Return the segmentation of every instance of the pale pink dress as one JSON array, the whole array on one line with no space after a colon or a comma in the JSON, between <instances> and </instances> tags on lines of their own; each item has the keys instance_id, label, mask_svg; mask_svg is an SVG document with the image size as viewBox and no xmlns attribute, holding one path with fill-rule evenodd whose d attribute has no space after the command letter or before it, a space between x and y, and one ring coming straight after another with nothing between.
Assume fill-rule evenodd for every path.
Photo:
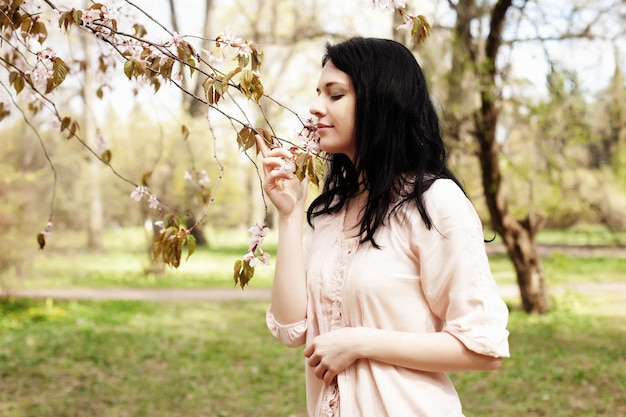
<instances>
[{"instance_id":1,"label":"pale pink dress","mask_svg":"<svg viewBox=\"0 0 626 417\"><path fill-rule=\"evenodd\" d=\"M508 357L507 307L499 296L487 260L481 222L472 204L451 180L437 180L425 194L425 204L435 227L427 229L414 205L407 205L376 233L375 240L383 249L377 249L368 244L360 245L355 238L343 238L343 213L315 218L314 229L308 231L305 241L305 256L308 292L308 311L306 319L298 323L282 324L275 320L270 306L267 313L268 328L282 343L292 347L308 344L319 334L347 326L362 326L404 332L447 332L457 338L470 350L494 357ZM308 413L313 417L463 417L459 396L445 373L422 372L369 360L361 359L339 374L334 384L327 386L313 375L313 368L305 366Z\"/></svg>"}]
</instances>

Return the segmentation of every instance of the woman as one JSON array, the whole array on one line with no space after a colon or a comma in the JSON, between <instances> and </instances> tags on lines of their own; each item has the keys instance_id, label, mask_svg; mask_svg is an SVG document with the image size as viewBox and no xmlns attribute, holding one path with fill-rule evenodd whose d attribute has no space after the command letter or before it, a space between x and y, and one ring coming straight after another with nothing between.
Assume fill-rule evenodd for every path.
<instances>
[{"instance_id":1,"label":"woman","mask_svg":"<svg viewBox=\"0 0 626 417\"><path fill-rule=\"evenodd\" d=\"M328 47L317 89L318 96L310 110L317 119L320 148L330 157L323 190L305 211L306 186L282 167L292 154L284 148L269 149L259 140L265 173L264 190L277 209L279 235L275 274L266 322L271 332L287 346L305 345L308 413L312 416L352 417L413 416L457 417L463 415L458 395L444 372L497 369L508 354L507 308L499 296L488 265L480 220L457 180L446 165L446 155L437 119L420 66L408 49L395 41L357 37ZM305 213L310 227L303 240Z\"/></svg>"}]
</instances>

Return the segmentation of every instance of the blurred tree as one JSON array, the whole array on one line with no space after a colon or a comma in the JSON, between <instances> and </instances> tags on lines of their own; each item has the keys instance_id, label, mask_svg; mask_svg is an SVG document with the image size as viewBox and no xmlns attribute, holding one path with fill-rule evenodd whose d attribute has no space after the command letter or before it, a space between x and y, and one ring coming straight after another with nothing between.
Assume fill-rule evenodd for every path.
<instances>
[{"instance_id":1,"label":"blurred tree","mask_svg":"<svg viewBox=\"0 0 626 417\"><path fill-rule=\"evenodd\" d=\"M51 1L3 2L0 26L5 32L5 51L0 62L8 77L2 85L15 96L36 98L27 104L36 112L46 109L58 120L60 132L73 142L84 145L117 176L134 187L133 198L146 202L165 222L165 238L157 242L154 252L175 266L179 261L181 246L192 243L190 231L198 227L201 219L190 227L181 225L175 215L188 210L183 203L167 203L163 196L181 195L180 174L190 165L195 168L196 149L188 125L169 130L162 137L186 139L157 149L168 159L155 158L163 164L145 167L136 157L131 163L139 172L132 176L121 173L110 164L111 152L92 149L74 116L67 116L69 110L57 108L50 95L70 76L81 72L61 58L63 47L59 52L44 46L49 30L57 25L64 31L80 30L98 39L98 73L107 73L116 68L132 82L130 89L140 91L139 85L146 85L157 91L166 86L179 89L182 94L203 109L202 113L220 118L231 129L229 134L218 128L211 116L203 137L212 136L215 153L218 136L229 136L253 163L254 142L250 140L258 132L269 140L292 144L278 130L279 110L299 120L298 115L268 96L259 74L263 54L258 46L231 33L209 36L212 3L206 1L202 47L195 44L199 39L165 28L132 2L122 2L120 7L94 3L87 9L61 9ZM508 75L506 52L524 40L520 32L521 22L536 22L524 13L531 9L551 6L541 2L504 0L494 1L449 0L447 4L454 13L453 50L443 61L451 64L445 118L448 132L458 145L479 155L481 182L493 228L502 238L517 271L524 309L541 313L548 309L541 264L536 252L534 239L541 226L541 215L530 205L527 213L512 213L504 188L500 148L511 133L501 124L502 90ZM289 44L296 45L283 51L284 61L272 60L270 64L282 75L292 56L297 56L297 44L321 36L331 37L319 25L315 1L305 3L308 7L267 0L250 5L238 2L229 6L240 8L233 23L271 47ZM622 13L623 3L615 0L596 14L590 13L591 7L571 7L572 17L556 39L590 36L601 13ZM429 31L420 16L408 16L407 9L401 8L394 21L412 29L412 40ZM145 22L157 23L166 40L147 36ZM235 181L242 185L254 185L255 168L247 178L243 169ZM191 160L169 158L175 147L187 149ZM209 175L217 184L222 182L225 164L217 160L217 176ZM195 186L201 185L203 167L198 166L191 177ZM221 191L214 188L201 215L206 217L208 207ZM201 87L199 92L186 80L191 74ZM590 23L580 28L573 23L590 16ZM154 150L147 147L135 154L145 156ZM6 117L6 106L0 101L0 117ZM240 192L249 197L250 189L240 185ZM39 235L42 241L50 230L48 225ZM128 8L140 15L141 19L133 20ZM551 41L538 34L534 41ZM306 121L300 120L299 127L306 127ZM173 27L178 20L173 12ZM236 210L244 210L236 201Z\"/></svg>"},{"instance_id":2,"label":"blurred tree","mask_svg":"<svg viewBox=\"0 0 626 417\"><path fill-rule=\"evenodd\" d=\"M489 1L473 0L447 1L455 17L452 29L452 48L449 63L446 93L445 131L452 143L462 143L462 149L468 149L478 157L483 192L492 227L502 239L516 272L524 311L544 314L550 307L541 260L537 250L535 237L545 223L545 216L535 207L532 194L528 194L526 213L513 213L509 199L520 196L507 196L502 148L512 131L502 124L501 114L505 103L503 92L509 79L511 50L518 44L528 42L543 45L549 60L550 56L545 44L570 39L605 39L602 18L608 22L617 15L624 15L626 6L622 0L587 2L584 7L571 2L552 14L543 9L551 9L550 5L541 2L504 0ZM562 97L563 111L572 117L563 122L575 120L574 124L564 129L556 129L552 132L567 136L568 141L580 140L583 136L588 146L590 130L585 121L584 101L576 96ZM553 95L564 88L555 73ZM563 135L548 141L554 146L562 144ZM547 27L554 32L547 35L540 30ZM545 20L546 27L537 22L537 18Z\"/></svg>"},{"instance_id":3,"label":"blurred tree","mask_svg":"<svg viewBox=\"0 0 626 417\"><path fill-rule=\"evenodd\" d=\"M600 139L599 143L592 147L592 153L597 166L610 164L615 173L617 179L622 182L622 186L626 186L626 80L620 65L619 53L616 48L615 55L615 70L608 86L597 94L599 104L597 116Z\"/></svg>"},{"instance_id":4,"label":"blurred tree","mask_svg":"<svg viewBox=\"0 0 626 417\"><path fill-rule=\"evenodd\" d=\"M102 145L103 139L98 131L94 118L94 114L97 86L94 77L94 40L84 32L81 32L80 39L84 56L82 64L84 67L82 89L82 97L84 108L81 124L87 141L92 149L101 151L97 154L106 155L106 147ZM103 167L99 159L94 155L88 155L89 165L88 175L89 181L89 220L87 224L87 245L89 249L99 251L103 249L102 236L104 228L104 208L102 186L102 171Z\"/></svg>"}]
</instances>

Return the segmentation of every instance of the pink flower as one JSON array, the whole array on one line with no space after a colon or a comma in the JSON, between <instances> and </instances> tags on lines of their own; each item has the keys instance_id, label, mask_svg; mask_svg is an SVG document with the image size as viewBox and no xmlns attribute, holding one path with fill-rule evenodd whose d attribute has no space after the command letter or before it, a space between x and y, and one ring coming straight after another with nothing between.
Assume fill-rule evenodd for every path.
<instances>
[{"instance_id":1,"label":"pink flower","mask_svg":"<svg viewBox=\"0 0 626 417\"><path fill-rule=\"evenodd\" d=\"M174 31L173 34L172 40L171 41L173 45L177 46L182 43L183 39L183 36L178 33Z\"/></svg>"},{"instance_id":2,"label":"pink flower","mask_svg":"<svg viewBox=\"0 0 626 417\"><path fill-rule=\"evenodd\" d=\"M253 253L262 243L264 238L267 234L269 230L267 226L261 226L256 224L247 230L253 235L250 239L250 243L249 250Z\"/></svg>"},{"instance_id":3,"label":"pink flower","mask_svg":"<svg viewBox=\"0 0 626 417\"><path fill-rule=\"evenodd\" d=\"M292 160L287 160L280 168L280 170L291 174L295 173L296 169L296 165L294 161Z\"/></svg>"},{"instance_id":4,"label":"pink flower","mask_svg":"<svg viewBox=\"0 0 626 417\"><path fill-rule=\"evenodd\" d=\"M206 171L204 170L203 169L200 173L200 177L198 181L199 185L203 187L209 183L210 181L210 179Z\"/></svg>"},{"instance_id":5,"label":"pink flower","mask_svg":"<svg viewBox=\"0 0 626 417\"><path fill-rule=\"evenodd\" d=\"M149 198L149 207L152 209L157 209L159 206L159 202L157 198L154 194L151 194Z\"/></svg>"},{"instance_id":6,"label":"pink flower","mask_svg":"<svg viewBox=\"0 0 626 417\"><path fill-rule=\"evenodd\" d=\"M268 235L267 234L269 229L267 226L260 226L258 223L247 230L252 234L256 236L264 237Z\"/></svg>"},{"instance_id":7,"label":"pink flower","mask_svg":"<svg viewBox=\"0 0 626 417\"><path fill-rule=\"evenodd\" d=\"M138 185L132 193L131 191L130 197L136 201L141 201L143 197L147 192L146 188L144 186Z\"/></svg>"},{"instance_id":8,"label":"pink flower","mask_svg":"<svg viewBox=\"0 0 626 417\"><path fill-rule=\"evenodd\" d=\"M406 0L372 0L372 4L374 9L380 9L384 11L399 9L403 9L406 5Z\"/></svg>"}]
</instances>

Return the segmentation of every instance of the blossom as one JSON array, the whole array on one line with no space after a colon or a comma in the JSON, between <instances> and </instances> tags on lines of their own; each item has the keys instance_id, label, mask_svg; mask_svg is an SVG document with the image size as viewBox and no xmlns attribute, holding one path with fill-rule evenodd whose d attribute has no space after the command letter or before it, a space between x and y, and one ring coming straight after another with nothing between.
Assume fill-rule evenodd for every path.
<instances>
[{"instance_id":1,"label":"blossom","mask_svg":"<svg viewBox=\"0 0 626 417\"><path fill-rule=\"evenodd\" d=\"M105 138L102 132L98 131L95 136L94 139L94 150L100 155L101 155L106 152L109 148L109 147Z\"/></svg>"},{"instance_id":2,"label":"blossom","mask_svg":"<svg viewBox=\"0 0 626 417\"><path fill-rule=\"evenodd\" d=\"M203 169L200 173L200 177L198 181L199 185L203 187L210 182L210 179L206 171L204 170Z\"/></svg>"},{"instance_id":3,"label":"blossom","mask_svg":"<svg viewBox=\"0 0 626 417\"><path fill-rule=\"evenodd\" d=\"M219 35L216 39L216 46L219 48L223 46L234 51L237 55L241 56L245 56L251 54L252 50L250 44L238 37L232 32L228 28L224 32Z\"/></svg>"},{"instance_id":4,"label":"blossom","mask_svg":"<svg viewBox=\"0 0 626 417\"><path fill-rule=\"evenodd\" d=\"M191 181L193 177L192 176L191 172L187 170L185 170L184 173L184 180Z\"/></svg>"},{"instance_id":5,"label":"blossom","mask_svg":"<svg viewBox=\"0 0 626 417\"><path fill-rule=\"evenodd\" d=\"M269 260L270 256L267 252L263 252L261 256L257 256L252 252L248 252L243 258L244 262L247 262L251 268L254 268L259 265L269 265Z\"/></svg>"},{"instance_id":6,"label":"blossom","mask_svg":"<svg viewBox=\"0 0 626 417\"><path fill-rule=\"evenodd\" d=\"M61 120L57 119L59 118L55 118L50 121L50 125L52 129L57 130L61 130L62 124Z\"/></svg>"},{"instance_id":7,"label":"blossom","mask_svg":"<svg viewBox=\"0 0 626 417\"><path fill-rule=\"evenodd\" d=\"M399 25L396 29L399 30L411 30L413 27L414 23L414 19L409 15L405 15L403 18L403 23Z\"/></svg>"},{"instance_id":8,"label":"blossom","mask_svg":"<svg viewBox=\"0 0 626 417\"><path fill-rule=\"evenodd\" d=\"M171 40L172 44L176 46L180 45L183 41L183 36L181 35L175 31L171 34L173 34L173 36Z\"/></svg>"},{"instance_id":9,"label":"blossom","mask_svg":"<svg viewBox=\"0 0 626 417\"><path fill-rule=\"evenodd\" d=\"M386 11L397 9L403 9L406 5L406 0L372 0L372 4L374 9L380 9Z\"/></svg>"},{"instance_id":10,"label":"blossom","mask_svg":"<svg viewBox=\"0 0 626 417\"><path fill-rule=\"evenodd\" d=\"M263 241L265 236L267 236L268 230L269 230L267 226L261 226L256 224L247 230L251 233L249 251L253 252L260 246Z\"/></svg>"},{"instance_id":11,"label":"blossom","mask_svg":"<svg viewBox=\"0 0 626 417\"><path fill-rule=\"evenodd\" d=\"M258 223L256 224L247 230L254 236L264 237L266 237L269 229L267 226L260 226Z\"/></svg>"},{"instance_id":12,"label":"blossom","mask_svg":"<svg viewBox=\"0 0 626 417\"><path fill-rule=\"evenodd\" d=\"M210 66L220 66L224 61L224 56L220 55L217 55L215 49L214 51L210 51L205 49L202 49L202 53L204 53L207 57L207 61Z\"/></svg>"},{"instance_id":13,"label":"blossom","mask_svg":"<svg viewBox=\"0 0 626 417\"><path fill-rule=\"evenodd\" d=\"M89 26L93 25L94 22L100 20L101 18L101 13L99 10L95 9L89 9L82 12L81 20L84 26Z\"/></svg>"},{"instance_id":14,"label":"blossom","mask_svg":"<svg viewBox=\"0 0 626 417\"><path fill-rule=\"evenodd\" d=\"M130 197L136 201L141 201L144 195L148 193L146 188L144 186L138 185L132 193L131 191Z\"/></svg>"},{"instance_id":15,"label":"blossom","mask_svg":"<svg viewBox=\"0 0 626 417\"><path fill-rule=\"evenodd\" d=\"M247 263L253 268L258 262L258 261L255 255L252 251L250 251L244 255L243 260L243 261Z\"/></svg>"},{"instance_id":16,"label":"blossom","mask_svg":"<svg viewBox=\"0 0 626 417\"><path fill-rule=\"evenodd\" d=\"M268 265L271 263L269 262L270 254L267 252L263 252L262 258L261 260L264 265Z\"/></svg>"},{"instance_id":17,"label":"blossom","mask_svg":"<svg viewBox=\"0 0 626 417\"><path fill-rule=\"evenodd\" d=\"M53 76L53 71L41 65L36 65L28 74L30 75L30 79L35 88L40 91L45 91L47 86L48 79Z\"/></svg>"},{"instance_id":18,"label":"blossom","mask_svg":"<svg viewBox=\"0 0 626 417\"><path fill-rule=\"evenodd\" d=\"M287 160L279 169L280 171L285 172L290 174L294 174L296 171L297 167L294 160Z\"/></svg>"},{"instance_id":19,"label":"blossom","mask_svg":"<svg viewBox=\"0 0 626 417\"><path fill-rule=\"evenodd\" d=\"M149 198L149 207L152 209L157 209L159 206L159 202L157 198L154 194L151 194Z\"/></svg>"}]
</instances>

